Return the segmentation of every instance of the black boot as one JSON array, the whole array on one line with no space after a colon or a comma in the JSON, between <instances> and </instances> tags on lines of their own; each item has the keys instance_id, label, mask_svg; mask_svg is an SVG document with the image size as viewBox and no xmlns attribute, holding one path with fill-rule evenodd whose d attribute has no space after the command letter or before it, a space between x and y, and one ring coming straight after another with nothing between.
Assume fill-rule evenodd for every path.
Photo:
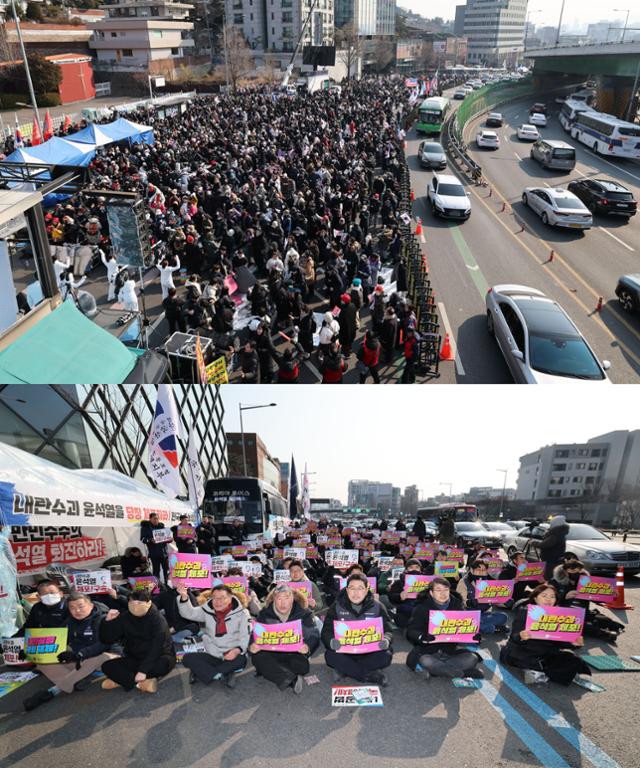
<instances>
[{"instance_id":1,"label":"black boot","mask_svg":"<svg viewBox=\"0 0 640 768\"><path fill-rule=\"evenodd\" d=\"M192 685L198 682L198 679L192 670L189 675L189 684Z\"/></svg>"},{"instance_id":2,"label":"black boot","mask_svg":"<svg viewBox=\"0 0 640 768\"><path fill-rule=\"evenodd\" d=\"M54 694L50 690L46 689L38 692L32 696L24 700L23 705L26 711L31 711L33 710L42 704L47 702L54 698Z\"/></svg>"}]
</instances>

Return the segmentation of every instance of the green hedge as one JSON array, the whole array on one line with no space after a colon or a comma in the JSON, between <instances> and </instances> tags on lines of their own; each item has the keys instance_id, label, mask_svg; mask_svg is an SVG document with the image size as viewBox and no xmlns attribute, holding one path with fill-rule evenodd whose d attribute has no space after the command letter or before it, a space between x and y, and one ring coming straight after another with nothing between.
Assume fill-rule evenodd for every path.
<instances>
[{"instance_id":1,"label":"green hedge","mask_svg":"<svg viewBox=\"0 0 640 768\"><path fill-rule=\"evenodd\" d=\"M456 112L456 119L461 134L465 124L473 116L502 102L525 95L529 93L533 94L536 90L528 78L525 82L517 81L510 83L496 83L487 85L467 96Z\"/></svg>"},{"instance_id":2,"label":"green hedge","mask_svg":"<svg viewBox=\"0 0 640 768\"><path fill-rule=\"evenodd\" d=\"M2 93L0 96L0 109L9 110L21 109L25 107L17 107L17 102L21 102L26 104L30 103L30 97L25 94ZM60 95L57 93L46 93L44 94L37 94L36 99L39 107L48 107L59 106L61 103Z\"/></svg>"}]
</instances>

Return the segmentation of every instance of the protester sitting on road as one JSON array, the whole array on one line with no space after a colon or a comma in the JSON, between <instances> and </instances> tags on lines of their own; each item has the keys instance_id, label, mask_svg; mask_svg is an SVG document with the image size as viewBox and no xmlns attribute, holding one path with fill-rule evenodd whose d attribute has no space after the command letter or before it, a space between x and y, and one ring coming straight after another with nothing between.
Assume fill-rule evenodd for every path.
<instances>
[{"instance_id":1,"label":"protester sitting on road","mask_svg":"<svg viewBox=\"0 0 640 768\"><path fill-rule=\"evenodd\" d=\"M65 626L68 619L68 611L67 602L60 586L52 580L45 579L38 582L36 587L39 600L32 607L25 623L19 634L24 636L24 630L28 628L55 628Z\"/></svg>"},{"instance_id":2,"label":"protester sitting on road","mask_svg":"<svg viewBox=\"0 0 640 768\"><path fill-rule=\"evenodd\" d=\"M620 633L624 631L624 625L590 607L590 601L582 598L577 598L577 589L579 577L584 575L589 576L589 572L585 569L583 563L572 557L556 567L552 578L549 583L555 587L558 593L558 605L585 608L584 636L597 638L615 644Z\"/></svg>"},{"instance_id":3,"label":"protester sitting on road","mask_svg":"<svg viewBox=\"0 0 640 768\"><path fill-rule=\"evenodd\" d=\"M412 574L422 574L421 564L419 560L411 558L406 563L405 571L401 578L392 583L388 591L389 602L395 607L395 622L398 627L403 628L407 627L415 604L415 599L408 596L404 589L404 576Z\"/></svg>"},{"instance_id":4,"label":"protester sitting on road","mask_svg":"<svg viewBox=\"0 0 640 768\"><path fill-rule=\"evenodd\" d=\"M181 515L178 524L171 527L173 537L179 553L195 554L197 550L196 547L196 532L187 515Z\"/></svg>"},{"instance_id":5,"label":"protester sitting on road","mask_svg":"<svg viewBox=\"0 0 640 768\"><path fill-rule=\"evenodd\" d=\"M288 584L278 584L266 598L265 605L255 620L262 624L275 624L301 621L303 640L301 652L278 652L266 650L256 644L255 639L250 643L249 650L257 673L277 685L281 691L291 687L298 696L303 690L303 676L309 672L309 658L319 645L319 632L312 614L308 609L307 599L301 590L293 589Z\"/></svg>"},{"instance_id":6,"label":"protester sitting on road","mask_svg":"<svg viewBox=\"0 0 640 768\"><path fill-rule=\"evenodd\" d=\"M371 594L367 577L358 573L353 573L348 579L346 588L340 591L335 601L326 613L321 636L325 649L325 661L334 671L334 677L338 680L349 677L359 681L387 686L387 677L382 670L391 664L393 653L391 645L393 628L385 607ZM354 655L339 653L340 641L334 636L334 621L358 621L372 618L382 618L383 622L384 637L379 644L379 650L373 652Z\"/></svg>"},{"instance_id":7,"label":"protester sitting on road","mask_svg":"<svg viewBox=\"0 0 640 768\"><path fill-rule=\"evenodd\" d=\"M233 674L246 666L247 658L246 654L250 636L249 614L246 608L247 600L243 594L233 592L227 585L219 584L212 588L209 599L203 605L193 606L189 599L187 589L181 586L177 588L178 597L177 604L179 612L186 620L199 622L204 625L203 632L204 653L185 654L182 664L190 670L189 682L192 684L198 681L208 684L215 680L223 680L227 688L234 688L236 682Z\"/></svg>"},{"instance_id":8,"label":"protester sitting on road","mask_svg":"<svg viewBox=\"0 0 640 768\"><path fill-rule=\"evenodd\" d=\"M99 639L106 644L121 643L125 654L122 657L106 661L102 666L102 670L107 678L102 685L103 690L121 687L128 691L136 687L141 691L154 694L157 690L157 679L167 674L175 667L176 658L168 624L165 618L152 602L150 591L141 590L132 594L129 598L127 612L120 612L114 609L110 610L99 628Z\"/></svg>"},{"instance_id":9,"label":"protester sitting on road","mask_svg":"<svg viewBox=\"0 0 640 768\"><path fill-rule=\"evenodd\" d=\"M319 588L316 583L309 578L305 572L303 564L299 561L292 561L289 565L290 580L293 582L309 581L311 585L312 595L308 600L308 606L316 613L320 611L324 608L324 602Z\"/></svg>"},{"instance_id":10,"label":"protester sitting on road","mask_svg":"<svg viewBox=\"0 0 640 768\"><path fill-rule=\"evenodd\" d=\"M525 676L525 682L540 682L549 679L567 687L578 673L591 674L589 666L574 651L584 645L583 637L578 637L573 643L536 639L532 639L529 631L525 630L528 605L553 606L558 605L558 593L555 587L547 583L536 586L529 597L516 606L516 611L513 620L510 638L500 653L500 662L539 674Z\"/></svg>"},{"instance_id":11,"label":"protester sitting on road","mask_svg":"<svg viewBox=\"0 0 640 768\"><path fill-rule=\"evenodd\" d=\"M401 568L405 568L405 559L403 555L398 554L393 557L390 569L382 573L378 576L377 585L378 593L381 597L387 594L393 582L392 577L393 569Z\"/></svg>"},{"instance_id":12,"label":"protester sitting on road","mask_svg":"<svg viewBox=\"0 0 640 768\"><path fill-rule=\"evenodd\" d=\"M125 550L126 551L120 562L123 579L142 575L146 575L150 574L149 560L143 554L139 547L130 547Z\"/></svg>"},{"instance_id":13,"label":"protester sitting on road","mask_svg":"<svg viewBox=\"0 0 640 768\"><path fill-rule=\"evenodd\" d=\"M509 617L504 612L495 610L491 604L479 603L476 597L476 581L481 580L493 580L488 571L488 567L485 561L479 559L472 562L470 570L458 585L458 590L462 584L466 591L466 607L470 610L479 610L481 613L480 630L482 634L504 634L508 632L507 622Z\"/></svg>"},{"instance_id":14,"label":"protester sitting on road","mask_svg":"<svg viewBox=\"0 0 640 768\"><path fill-rule=\"evenodd\" d=\"M109 646L99 639L99 626L106 615L107 609L99 603L94 604L89 596L72 592L66 601L69 613L66 623L68 632L67 649L58 655L58 664L41 664L36 667L53 685L24 700L24 708L29 711L52 699L61 692L68 693L85 690L90 684L89 676L105 662L110 659L116 658L116 654L108 652Z\"/></svg>"},{"instance_id":15,"label":"protester sitting on road","mask_svg":"<svg viewBox=\"0 0 640 768\"><path fill-rule=\"evenodd\" d=\"M503 567L498 577L501 580L515 580L518 572L517 570L518 566L523 565L527 563L527 559L523 552L519 551L514 551L509 557L510 562ZM522 581L515 581L512 600L509 605L509 607L528 596L531 590L530 582Z\"/></svg>"},{"instance_id":16,"label":"protester sitting on road","mask_svg":"<svg viewBox=\"0 0 640 768\"><path fill-rule=\"evenodd\" d=\"M251 616L257 616L261 609L262 605L255 591L248 586L247 601L247 607ZM239 567L230 567L227 572L227 576L243 576L243 570Z\"/></svg>"},{"instance_id":17,"label":"protester sitting on road","mask_svg":"<svg viewBox=\"0 0 640 768\"><path fill-rule=\"evenodd\" d=\"M442 548L437 550L435 554L435 562L441 561L452 562L451 558L448 554L446 549ZM457 589L458 584L460 580L460 575L456 576L445 576L453 592Z\"/></svg>"},{"instance_id":18,"label":"protester sitting on road","mask_svg":"<svg viewBox=\"0 0 640 768\"><path fill-rule=\"evenodd\" d=\"M427 680L432 676L482 678L483 674L477 667L481 660L480 655L457 643L438 643L435 636L428 633L430 612L446 610L457 611L464 610L464 602L459 594L452 592L448 580L441 577L435 577L429 584L427 589L417 594L414 607L407 629L406 637L414 647L408 655L406 663L409 668L419 673ZM474 639L480 639L479 633Z\"/></svg>"},{"instance_id":19,"label":"protester sitting on road","mask_svg":"<svg viewBox=\"0 0 640 768\"><path fill-rule=\"evenodd\" d=\"M161 586L159 593L152 595L152 602L158 609L162 611L167 621L174 645L185 641L194 637L198 633L200 628L197 622L186 620L178 610L177 599L178 594L177 589ZM189 597L192 605L196 604L196 597L190 593Z\"/></svg>"}]
</instances>

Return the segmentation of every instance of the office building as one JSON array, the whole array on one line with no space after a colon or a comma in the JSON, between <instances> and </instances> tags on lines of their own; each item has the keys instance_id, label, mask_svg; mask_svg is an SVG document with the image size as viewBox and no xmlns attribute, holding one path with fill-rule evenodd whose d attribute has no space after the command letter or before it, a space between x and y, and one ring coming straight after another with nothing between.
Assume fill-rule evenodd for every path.
<instances>
[{"instance_id":1,"label":"office building","mask_svg":"<svg viewBox=\"0 0 640 768\"><path fill-rule=\"evenodd\" d=\"M229 475L254 477L264 481L277 489L281 489L281 472L279 460L272 456L258 434L246 432L244 434L244 456L243 452L243 442L241 433L230 432L226 434L229 469ZM245 469L245 456L246 458L246 472Z\"/></svg>"},{"instance_id":2,"label":"office building","mask_svg":"<svg viewBox=\"0 0 640 768\"><path fill-rule=\"evenodd\" d=\"M364 37L379 36L393 36L395 32L395 22L396 0L335 0L335 27L339 28L349 24L353 24L359 35Z\"/></svg>"},{"instance_id":3,"label":"office building","mask_svg":"<svg viewBox=\"0 0 640 768\"><path fill-rule=\"evenodd\" d=\"M527 0L468 0L464 16L464 33L468 42L468 63L495 67L512 66L518 61L524 49L524 32L527 9Z\"/></svg>"},{"instance_id":4,"label":"office building","mask_svg":"<svg viewBox=\"0 0 640 768\"><path fill-rule=\"evenodd\" d=\"M464 24L466 8L466 5L456 5L455 16L453 31L456 36L460 36L464 34Z\"/></svg>"},{"instance_id":5,"label":"office building","mask_svg":"<svg viewBox=\"0 0 640 768\"><path fill-rule=\"evenodd\" d=\"M538 500L563 497L573 498L588 496L599 496L614 499L640 492L640 430L630 431L621 430L594 437L583 444L558 444L545 447L521 457L516 494L517 500Z\"/></svg>"},{"instance_id":6,"label":"office building","mask_svg":"<svg viewBox=\"0 0 640 768\"><path fill-rule=\"evenodd\" d=\"M350 480L348 486L348 498L347 507L352 508L362 508L398 514L400 510L401 490L390 483L384 483L376 481L362 480Z\"/></svg>"},{"instance_id":7,"label":"office building","mask_svg":"<svg viewBox=\"0 0 640 768\"><path fill-rule=\"evenodd\" d=\"M401 510L403 515L410 517L416 515L419 501L419 491L416 485L405 487L401 503Z\"/></svg>"},{"instance_id":8,"label":"office building","mask_svg":"<svg viewBox=\"0 0 640 768\"><path fill-rule=\"evenodd\" d=\"M0 387L0 441L68 468L115 469L139 481L152 484L147 474L147 440L155 409L157 387L150 385L68 385L5 385ZM185 498L187 494L187 442L190 427L196 430L200 461L206 480L227 475L226 439L222 424L224 410L218 387L173 385L173 390L181 417L183 437L179 441L180 469Z\"/></svg>"}]
</instances>

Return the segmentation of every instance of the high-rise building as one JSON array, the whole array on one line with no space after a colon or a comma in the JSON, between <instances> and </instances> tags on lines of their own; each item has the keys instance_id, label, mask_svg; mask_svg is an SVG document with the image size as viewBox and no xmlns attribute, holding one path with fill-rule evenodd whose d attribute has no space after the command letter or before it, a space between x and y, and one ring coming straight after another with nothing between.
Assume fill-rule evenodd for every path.
<instances>
[{"instance_id":1,"label":"high-rise building","mask_svg":"<svg viewBox=\"0 0 640 768\"><path fill-rule=\"evenodd\" d=\"M401 490L390 483L384 483L376 481L362 480L350 480L348 486L348 508L365 508L386 513L398 514L400 510L401 496Z\"/></svg>"},{"instance_id":2,"label":"high-rise building","mask_svg":"<svg viewBox=\"0 0 640 768\"><path fill-rule=\"evenodd\" d=\"M630 431L621 430L594 437L582 444L558 444L547 446L521 457L515 498L522 500L536 500L563 497L570 498L603 495L614 498L640 491L640 430Z\"/></svg>"},{"instance_id":3,"label":"high-rise building","mask_svg":"<svg viewBox=\"0 0 640 768\"><path fill-rule=\"evenodd\" d=\"M225 0L225 6L227 23L238 29L251 48L266 52L280 53L293 52L300 36L302 26L311 11L314 0L248 0ZM310 21L305 30L302 45L332 45L334 25L334 0L321 0L313 11Z\"/></svg>"},{"instance_id":4,"label":"high-rise building","mask_svg":"<svg viewBox=\"0 0 640 768\"><path fill-rule=\"evenodd\" d=\"M152 484L147 474L147 440L155 409L157 388L151 385L68 385L5 385L0 387L0 441L69 468L115 469L137 480ZM183 437L179 440L180 468L185 498L187 494L187 444L189 428L195 429L204 478L209 479L227 475L226 439L222 424L224 410L218 387L173 385L174 394L181 417Z\"/></svg>"},{"instance_id":5,"label":"high-rise building","mask_svg":"<svg viewBox=\"0 0 640 768\"><path fill-rule=\"evenodd\" d=\"M407 516L415 516L418 507L419 497L419 491L416 485L405 487L404 492L402 497L401 508L402 513Z\"/></svg>"},{"instance_id":6,"label":"high-rise building","mask_svg":"<svg viewBox=\"0 0 640 768\"><path fill-rule=\"evenodd\" d=\"M524 31L527 9L527 0L467 0L464 18L464 33L468 41L468 64L478 64L501 67L514 65L524 50Z\"/></svg>"},{"instance_id":7,"label":"high-rise building","mask_svg":"<svg viewBox=\"0 0 640 768\"><path fill-rule=\"evenodd\" d=\"M464 33L464 24L466 8L466 5L456 5L454 25L453 31L456 36L462 36Z\"/></svg>"},{"instance_id":8,"label":"high-rise building","mask_svg":"<svg viewBox=\"0 0 640 768\"><path fill-rule=\"evenodd\" d=\"M270 454L266 446L258 434L244 432L244 454L242 433L228 432L226 436L228 456L229 476L243 476L254 477L264 481L279 490L281 486L281 470L279 461ZM244 468L245 462L246 455L246 473Z\"/></svg>"},{"instance_id":9,"label":"high-rise building","mask_svg":"<svg viewBox=\"0 0 640 768\"><path fill-rule=\"evenodd\" d=\"M395 22L396 0L335 0L335 27L339 28L352 23L360 36L393 36L395 32Z\"/></svg>"}]
</instances>

